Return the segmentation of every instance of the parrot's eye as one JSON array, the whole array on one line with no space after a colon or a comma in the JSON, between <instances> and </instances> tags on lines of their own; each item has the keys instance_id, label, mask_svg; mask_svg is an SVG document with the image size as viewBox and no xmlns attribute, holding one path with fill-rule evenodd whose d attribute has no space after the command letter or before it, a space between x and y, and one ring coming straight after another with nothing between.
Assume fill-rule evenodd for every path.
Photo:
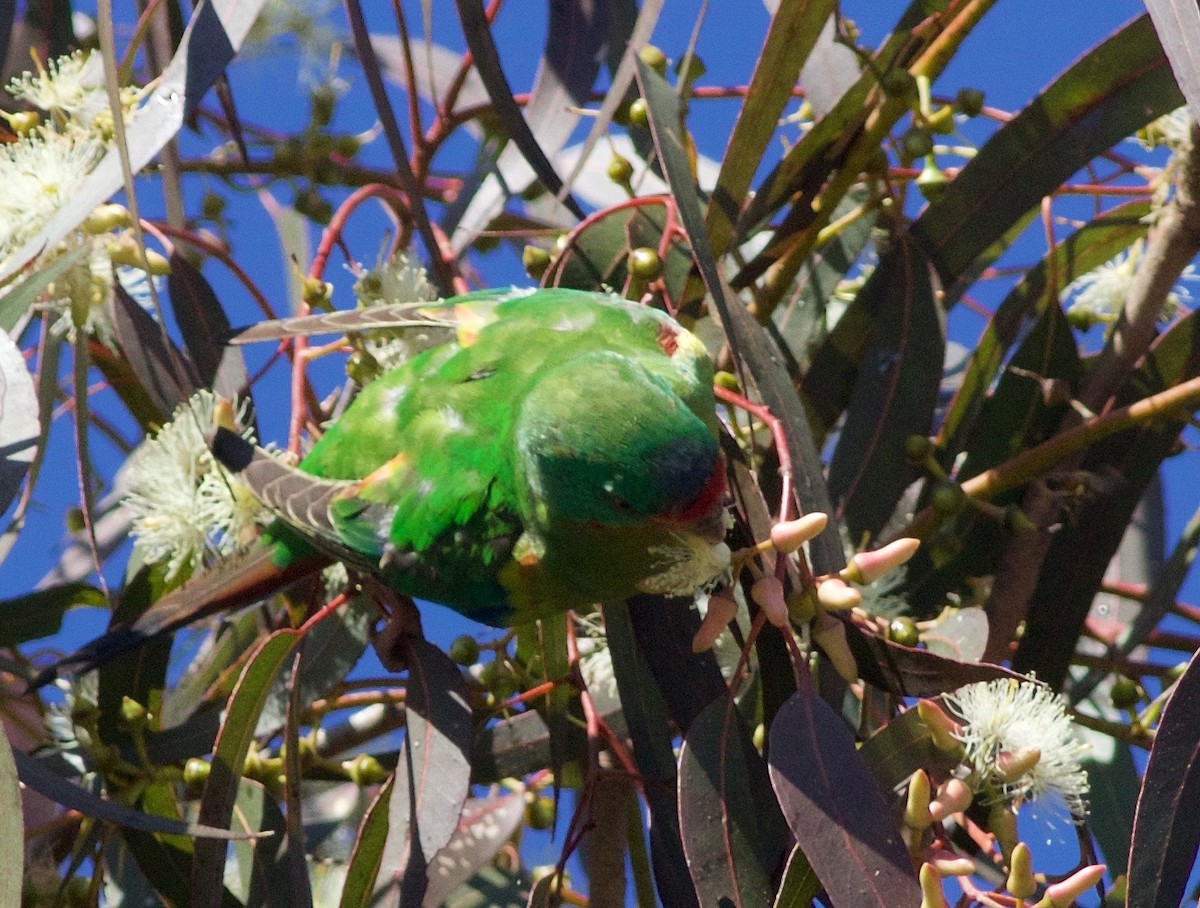
<instances>
[{"instance_id":1,"label":"parrot's eye","mask_svg":"<svg viewBox=\"0 0 1200 908\"><path fill-rule=\"evenodd\" d=\"M631 513L633 509L632 505L625 499L620 496L611 493L607 493L605 497L609 505L615 510L622 513Z\"/></svg>"},{"instance_id":2,"label":"parrot's eye","mask_svg":"<svg viewBox=\"0 0 1200 908\"><path fill-rule=\"evenodd\" d=\"M494 367L483 367L469 374L465 380L467 382L479 381L487 378L495 374L496 370Z\"/></svg>"}]
</instances>

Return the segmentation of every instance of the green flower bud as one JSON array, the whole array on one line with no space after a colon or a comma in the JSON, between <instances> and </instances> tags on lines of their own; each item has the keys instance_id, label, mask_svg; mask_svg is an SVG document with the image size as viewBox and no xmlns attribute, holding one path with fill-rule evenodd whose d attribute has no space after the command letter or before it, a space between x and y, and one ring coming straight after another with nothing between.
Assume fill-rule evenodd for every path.
<instances>
[{"instance_id":1,"label":"green flower bud","mask_svg":"<svg viewBox=\"0 0 1200 908\"><path fill-rule=\"evenodd\" d=\"M1114 708L1123 710L1132 708L1141 700L1141 694L1139 686L1133 679L1123 676L1117 676L1110 690L1110 699Z\"/></svg>"},{"instance_id":2,"label":"green flower bud","mask_svg":"<svg viewBox=\"0 0 1200 908\"><path fill-rule=\"evenodd\" d=\"M1069 324L1073 327L1081 331L1088 331L1097 324L1098 320L1093 312L1080 306L1070 306L1065 313Z\"/></svg>"},{"instance_id":3,"label":"green flower bud","mask_svg":"<svg viewBox=\"0 0 1200 908\"><path fill-rule=\"evenodd\" d=\"M530 828L537 830L546 830L554 827L556 812L553 797L543 795L534 797L526 804L526 822Z\"/></svg>"},{"instance_id":4,"label":"green flower bud","mask_svg":"<svg viewBox=\"0 0 1200 908\"><path fill-rule=\"evenodd\" d=\"M639 247L630 252L627 261L628 270L633 276L643 281L651 281L657 279L662 273L662 262L657 252L649 247Z\"/></svg>"},{"instance_id":5,"label":"green flower bud","mask_svg":"<svg viewBox=\"0 0 1200 908\"><path fill-rule=\"evenodd\" d=\"M343 763L343 767L351 781L360 786L384 783L389 774L374 756L366 754L361 754L354 759Z\"/></svg>"},{"instance_id":6,"label":"green flower bud","mask_svg":"<svg viewBox=\"0 0 1200 908\"><path fill-rule=\"evenodd\" d=\"M923 465L927 458L934 452L934 445L928 437L918 434L913 434L906 438L905 445L906 457L909 463L915 466Z\"/></svg>"},{"instance_id":7,"label":"green flower bud","mask_svg":"<svg viewBox=\"0 0 1200 908\"><path fill-rule=\"evenodd\" d=\"M966 497L961 487L955 483L943 482L936 486L931 497L931 505L938 514L948 516L959 513L962 509L966 502Z\"/></svg>"},{"instance_id":8,"label":"green flower bud","mask_svg":"<svg viewBox=\"0 0 1200 908\"><path fill-rule=\"evenodd\" d=\"M901 137L901 146L905 155L913 159L924 157L932 152L933 144L929 129L914 126L908 129Z\"/></svg>"},{"instance_id":9,"label":"green flower bud","mask_svg":"<svg viewBox=\"0 0 1200 908\"><path fill-rule=\"evenodd\" d=\"M641 128L647 128L650 122L647 102L642 98L638 98L630 104L628 112L628 118L630 125Z\"/></svg>"},{"instance_id":10,"label":"green flower bud","mask_svg":"<svg viewBox=\"0 0 1200 908\"><path fill-rule=\"evenodd\" d=\"M920 641L920 635L916 624L911 617L899 616L890 621L888 627L888 638L902 646L915 647Z\"/></svg>"},{"instance_id":11,"label":"green flower bud","mask_svg":"<svg viewBox=\"0 0 1200 908\"><path fill-rule=\"evenodd\" d=\"M330 85L320 85L313 89L310 99L310 108L313 124L318 127L323 127L329 124L333 115L337 100L337 94Z\"/></svg>"},{"instance_id":12,"label":"green flower bud","mask_svg":"<svg viewBox=\"0 0 1200 908\"><path fill-rule=\"evenodd\" d=\"M122 205L115 203L106 203L96 207L83 222L81 226L86 233L93 235L99 235L111 232L123 227L129 226L132 220L130 212Z\"/></svg>"},{"instance_id":13,"label":"green flower bud","mask_svg":"<svg viewBox=\"0 0 1200 908\"><path fill-rule=\"evenodd\" d=\"M185 762L183 773L183 782L190 787L197 787L206 783L211 771L211 766L207 761L193 756Z\"/></svg>"},{"instance_id":14,"label":"green flower bud","mask_svg":"<svg viewBox=\"0 0 1200 908\"><path fill-rule=\"evenodd\" d=\"M664 53L658 48L652 45L645 45L638 53L640 60L647 66L655 71L661 76L665 76L668 61Z\"/></svg>"},{"instance_id":15,"label":"green flower bud","mask_svg":"<svg viewBox=\"0 0 1200 908\"><path fill-rule=\"evenodd\" d=\"M915 78L905 69L890 69L882 76L881 85L888 96L900 99L916 99L918 92Z\"/></svg>"},{"instance_id":16,"label":"green flower bud","mask_svg":"<svg viewBox=\"0 0 1200 908\"><path fill-rule=\"evenodd\" d=\"M127 727L132 729L142 727L146 723L148 716L147 708L128 696L123 696L120 711L122 723Z\"/></svg>"},{"instance_id":17,"label":"green flower bud","mask_svg":"<svg viewBox=\"0 0 1200 908\"><path fill-rule=\"evenodd\" d=\"M634 169L632 163L622 155L614 153L607 166L607 175L616 184L626 188L630 187Z\"/></svg>"},{"instance_id":18,"label":"green flower bud","mask_svg":"<svg viewBox=\"0 0 1200 908\"><path fill-rule=\"evenodd\" d=\"M461 635L453 641L448 651L449 657L459 665L468 666L476 662L480 654L480 648L478 643L471 635Z\"/></svg>"},{"instance_id":19,"label":"green flower bud","mask_svg":"<svg viewBox=\"0 0 1200 908\"><path fill-rule=\"evenodd\" d=\"M956 95L954 106L960 112L971 117L979 115L983 108L985 97L982 91L972 88L961 88Z\"/></svg>"},{"instance_id":20,"label":"green flower bud","mask_svg":"<svg viewBox=\"0 0 1200 908\"><path fill-rule=\"evenodd\" d=\"M945 174L938 168L931 155L926 158L926 163L915 182L924 197L930 202L934 202L941 197L949 181Z\"/></svg>"},{"instance_id":21,"label":"green flower bud","mask_svg":"<svg viewBox=\"0 0 1200 908\"><path fill-rule=\"evenodd\" d=\"M522 253L522 264L531 278L540 280L552 262L552 258L546 250L534 245L526 245Z\"/></svg>"}]
</instances>

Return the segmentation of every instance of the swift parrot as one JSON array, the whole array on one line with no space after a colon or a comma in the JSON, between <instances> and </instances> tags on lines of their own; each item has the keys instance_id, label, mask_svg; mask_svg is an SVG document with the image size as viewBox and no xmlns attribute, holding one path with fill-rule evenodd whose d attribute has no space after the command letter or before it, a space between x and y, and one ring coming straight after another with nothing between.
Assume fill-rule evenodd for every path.
<instances>
[{"instance_id":1,"label":"swift parrot","mask_svg":"<svg viewBox=\"0 0 1200 908\"><path fill-rule=\"evenodd\" d=\"M164 597L128 627L114 629L59 665L72 671L93 667L153 636L226 608L247 604L335 560L376 577L401 595L438 602L484 624L503 626L640 592L688 595L727 568L730 550L725 546L724 463L719 450L711 362L699 340L662 312L604 294L562 289L479 291L435 304L410 304L396 323L443 328L447 341L424 350L370 382L296 467L289 466L225 429L217 429L211 443L216 457L243 477L277 518L250 552L204 572Z\"/></svg>"}]
</instances>

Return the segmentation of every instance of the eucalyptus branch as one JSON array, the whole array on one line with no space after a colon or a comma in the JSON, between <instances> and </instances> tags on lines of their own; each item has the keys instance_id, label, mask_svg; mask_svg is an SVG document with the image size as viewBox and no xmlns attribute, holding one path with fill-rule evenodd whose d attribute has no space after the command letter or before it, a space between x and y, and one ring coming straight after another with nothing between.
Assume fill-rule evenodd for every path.
<instances>
[{"instance_id":1,"label":"eucalyptus branch","mask_svg":"<svg viewBox=\"0 0 1200 908\"><path fill-rule=\"evenodd\" d=\"M1130 371L1146 352L1156 335L1156 327L1169 293L1187 266L1200 251L1200 128L1193 122L1190 132L1190 146L1182 153L1176 192L1172 200L1159 214L1120 314L1105 348L1099 356L1081 395L1082 403L1094 412L1101 412L1122 384Z\"/></svg>"},{"instance_id":2,"label":"eucalyptus branch","mask_svg":"<svg viewBox=\"0 0 1200 908\"><path fill-rule=\"evenodd\" d=\"M1024 484L1109 435L1183 410L1190 411L1200 406L1200 376L1060 433L1040 444L1024 451L1002 464L963 482L961 487L964 493L973 498L987 500ZM902 535L924 538L936 527L936 517L932 508L927 508L916 515Z\"/></svg>"}]
</instances>

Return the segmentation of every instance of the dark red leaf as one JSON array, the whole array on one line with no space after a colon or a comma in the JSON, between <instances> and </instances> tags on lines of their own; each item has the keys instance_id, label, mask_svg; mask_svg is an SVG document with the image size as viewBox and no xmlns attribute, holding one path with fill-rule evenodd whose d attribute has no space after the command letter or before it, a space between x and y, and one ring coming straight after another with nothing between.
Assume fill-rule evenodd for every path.
<instances>
[{"instance_id":1,"label":"dark red leaf","mask_svg":"<svg viewBox=\"0 0 1200 908\"><path fill-rule=\"evenodd\" d=\"M1128 881L1128 908L1173 908L1183 902L1190 869L1195 861L1200 839L1200 733L1200 656L1194 654L1165 708L1150 754L1134 818Z\"/></svg>"},{"instance_id":2,"label":"dark red leaf","mask_svg":"<svg viewBox=\"0 0 1200 908\"><path fill-rule=\"evenodd\" d=\"M541 95L548 111L560 112L583 84L583 97L573 103L583 103L599 68L595 51L605 39L604 29L594 27L604 18L593 9L590 15L584 10L584 4L573 1L551 4L552 30L546 52L546 66L539 70L539 85L547 86ZM502 67L490 29L483 3L478 0L456 0L463 31L481 79L487 89L495 112L506 132L519 149L542 183L551 193L558 194L562 188L562 182L516 102ZM575 216L583 219L583 211L569 194L561 200Z\"/></svg>"},{"instance_id":3,"label":"dark red leaf","mask_svg":"<svg viewBox=\"0 0 1200 908\"><path fill-rule=\"evenodd\" d=\"M176 253L171 256L171 269L167 283L174 314L190 357L195 364L201 385L228 399L242 392L249 380L241 351L226 345L232 330L227 317L212 288L199 270L182 255Z\"/></svg>"},{"instance_id":4,"label":"dark red leaf","mask_svg":"<svg viewBox=\"0 0 1200 908\"><path fill-rule=\"evenodd\" d=\"M771 793L764 761L753 747L738 712L723 695L708 705L689 727L679 758L679 823L688 867L701 908L751 908L769 903L774 892L773 879L787 857L787 839L779 809Z\"/></svg>"},{"instance_id":5,"label":"dark red leaf","mask_svg":"<svg viewBox=\"0 0 1200 908\"><path fill-rule=\"evenodd\" d=\"M382 856L381 881L386 888L379 905L416 905L424 897L430 860L454 835L469 788L472 717L462 672L443 652L423 639L403 638L402 645L409 672L406 706L406 737L390 799L388 814L389 834ZM412 830L417 832L417 847L413 848Z\"/></svg>"},{"instance_id":6,"label":"dark red leaf","mask_svg":"<svg viewBox=\"0 0 1200 908\"><path fill-rule=\"evenodd\" d=\"M913 476L904 445L909 435L928 435L942 375L945 346L944 318L935 299L935 284L926 258L908 236L897 236L893 253L884 258L869 280L883 288L875 297L876 305L846 417L829 469L829 489L853 539L878 536Z\"/></svg>"},{"instance_id":7,"label":"dark red leaf","mask_svg":"<svg viewBox=\"0 0 1200 908\"><path fill-rule=\"evenodd\" d=\"M880 789L856 749L853 736L840 717L808 686L799 690L779 711L769 733L770 776L785 817L806 858L827 892L831 903L838 906L917 905L922 897L899 828Z\"/></svg>"},{"instance_id":8,"label":"dark red leaf","mask_svg":"<svg viewBox=\"0 0 1200 908\"><path fill-rule=\"evenodd\" d=\"M157 411L159 421L165 422L179 404L187 400L201 385L195 365L174 344L160 325L131 298L118 284L114 289L111 313L116 341L125 362L139 385L138 389L149 397ZM125 399L124 386L113 384L116 391ZM96 361L108 378L103 358Z\"/></svg>"},{"instance_id":9,"label":"dark red leaf","mask_svg":"<svg viewBox=\"0 0 1200 908\"><path fill-rule=\"evenodd\" d=\"M1005 678L1020 679L1019 675L999 666L988 663L965 662L941 656L926 650L904 646L876 635L867 633L846 622L847 641L854 656L860 676L872 685L903 697L933 697L971 683Z\"/></svg>"},{"instance_id":10,"label":"dark red leaf","mask_svg":"<svg viewBox=\"0 0 1200 908\"><path fill-rule=\"evenodd\" d=\"M783 424L794 475L795 493L803 513L815 511L833 514L807 416L783 366L781 353L774 347L763 329L728 288L713 258L698 194L680 133L679 100L673 89L653 70L638 60L638 79L647 103L654 142L674 198L699 271L728 340L737 368L748 371L768 409ZM825 531L809 544L814 569L822 573L840 570L845 563L835 519L831 519Z\"/></svg>"}]
</instances>

